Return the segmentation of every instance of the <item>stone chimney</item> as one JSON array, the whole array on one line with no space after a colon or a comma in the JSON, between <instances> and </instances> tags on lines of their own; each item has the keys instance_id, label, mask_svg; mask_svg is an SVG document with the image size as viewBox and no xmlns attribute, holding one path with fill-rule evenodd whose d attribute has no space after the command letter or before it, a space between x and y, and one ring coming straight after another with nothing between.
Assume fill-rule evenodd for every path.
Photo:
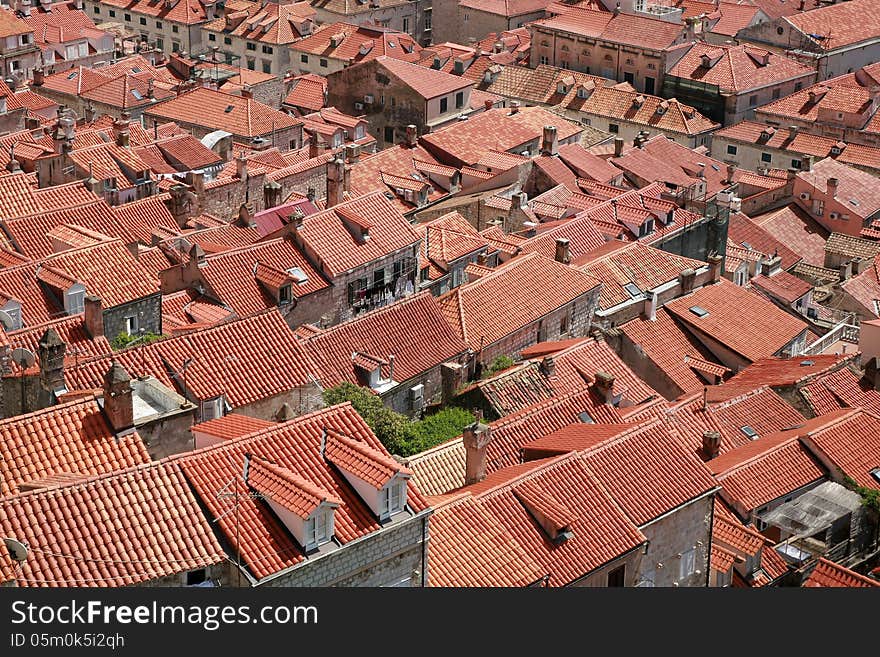
<instances>
[{"instance_id":1,"label":"stone chimney","mask_svg":"<svg viewBox=\"0 0 880 657\"><path fill-rule=\"evenodd\" d=\"M354 165L358 163L360 156L360 145L356 144L349 144L344 147L345 159L347 164Z\"/></svg>"},{"instance_id":2,"label":"stone chimney","mask_svg":"<svg viewBox=\"0 0 880 657\"><path fill-rule=\"evenodd\" d=\"M280 423L289 421L295 417L295 415L292 410L288 403L284 402L274 416L275 420Z\"/></svg>"},{"instance_id":3,"label":"stone chimney","mask_svg":"<svg viewBox=\"0 0 880 657\"><path fill-rule=\"evenodd\" d=\"M696 274L695 270L691 268L685 268L679 275L679 282L681 286L681 294L683 295L692 292L694 289Z\"/></svg>"},{"instance_id":4,"label":"stone chimney","mask_svg":"<svg viewBox=\"0 0 880 657\"><path fill-rule=\"evenodd\" d=\"M710 280L713 283L718 282L721 277L721 270L723 261L723 257L721 255L713 253L708 256L707 260L709 264Z\"/></svg>"},{"instance_id":5,"label":"stone chimney","mask_svg":"<svg viewBox=\"0 0 880 657\"><path fill-rule=\"evenodd\" d=\"M623 153L624 143L624 139L620 137L614 137L614 157L621 157Z\"/></svg>"},{"instance_id":6,"label":"stone chimney","mask_svg":"<svg viewBox=\"0 0 880 657\"><path fill-rule=\"evenodd\" d=\"M849 280L852 276L852 272L853 264L852 260L847 260L847 261L839 265L840 281L843 282Z\"/></svg>"},{"instance_id":7,"label":"stone chimney","mask_svg":"<svg viewBox=\"0 0 880 657\"><path fill-rule=\"evenodd\" d=\"M569 264L571 260L570 243L568 239L562 238L556 238L555 259L556 261L564 264Z\"/></svg>"},{"instance_id":8,"label":"stone chimney","mask_svg":"<svg viewBox=\"0 0 880 657\"><path fill-rule=\"evenodd\" d=\"M519 102L514 100L510 102L510 114L513 115L518 113L520 108L520 104Z\"/></svg>"},{"instance_id":9,"label":"stone chimney","mask_svg":"<svg viewBox=\"0 0 880 657\"><path fill-rule=\"evenodd\" d=\"M605 403L613 404L613 391L615 380L614 375L601 371L595 372L595 380L593 386L596 393L603 399Z\"/></svg>"},{"instance_id":10,"label":"stone chimney","mask_svg":"<svg viewBox=\"0 0 880 657\"><path fill-rule=\"evenodd\" d=\"M761 263L761 274L764 276L770 276L777 272L781 269L781 257L775 255L767 260L766 260Z\"/></svg>"},{"instance_id":11,"label":"stone chimney","mask_svg":"<svg viewBox=\"0 0 880 657\"><path fill-rule=\"evenodd\" d=\"M42 389L50 393L64 388L64 359L66 352L66 345L54 329L50 328L43 333L38 344L38 353L40 372L40 384Z\"/></svg>"},{"instance_id":12,"label":"stone chimney","mask_svg":"<svg viewBox=\"0 0 880 657\"><path fill-rule=\"evenodd\" d=\"M656 321L656 314L658 303L658 294L655 290L645 299L644 310L644 314L646 319L653 322Z\"/></svg>"},{"instance_id":13,"label":"stone chimney","mask_svg":"<svg viewBox=\"0 0 880 657\"><path fill-rule=\"evenodd\" d=\"M281 201L282 187L278 182L271 180L267 180L263 187L264 195L264 208L267 209L280 205Z\"/></svg>"},{"instance_id":14,"label":"stone chimney","mask_svg":"<svg viewBox=\"0 0 880 657\"><path fill-rule=\"evenodd\" d=\"M813 163L811 155L804 155L801 160L802 164L801 166L801 170L807 172L811 172Z\"/></svg>"},{"instance_id":15,"label":"stone chimney","mask_svg":"<svg viewBox=\"0 0 880 657\"><path fill-rule=\"evenodd\" d=\"M839 184L838 178L828 178L826 182L827 191L826 192L827 197L833 199L836 197L837 191Z\"/></svg>"},{"instance_id":16,"label":"stone chimney","mask_svg":"<svg viewBox=\"0 0 880 657\"><path fill-rule=\"evenodd\" d=\"M32 71L32 80L31 85L38 87L43 85L44 81L44 70L40 67L35 67Z\"/></svg>"},{"instance_id":17,"label":"stone chimney","mask_svg":"<svg viewBox=\"0 0 880 657\"><path fill-rule=\"evenodd\" d=\"M84 300L84 322L86 330L93 339L104 335L103 311L102 300L94 295L87 295Z\"/></svg>"},{"instance_id":18,"label":"stone chimney","mask_svg":"<svg viewBox=\"0 0 880 657\"><path fill-rule=\"evenodd\" d=\"M554 156L558 155L558 136L556 126L548 126L543 126L543 131L541 149L541 155Z\"/></svg>"},{"instance_id":19,"label":"stone chimney","mask_svg":"<svg viewBox=\"0 0 880 657\"><path fill-rule=\"evenodd\" d=\"M733 184L734 182L735 173L737 169L737 164L734 162L729 162L726 167L726 171L727 175L724 182L727 184Z\"/></svg>"},{"instance_id":20,"label":"stone chimney","mask_svg":"<svg viewBox=\"0 0 880 657\"><path fill-rule=\"evenodd\" d=\"M236 177L244 181L246 181L248 177L248 167L247 160L244 156L240 155L235 157L236 169Z\"/></svg>"},{"instance_id":21,"label":"stone chimney","mask_svg":"<svg viewBox=\"0 0 880 657\"><path fill-rule=\"evenodd\" d=\"M131 376L115 359L104 376L103 383L104 413L114 432L118 433L134 427L133 406L133 391L131 387Z\"/></svg>"},{"instance_id":22,"label":"stone chimney","mask_svg":"<svg viewBox=\"0 0 880 657\"><path fill-rule=\"evenodd\" d=\"M344 198L343 194L344 190L345 180L344 162L337 158L327 164L326 197L327 195L326 207L331 208L343 202Z\"/></svg>"},{"instance_id":23,"label":"stone chimney","mask_svg":"<svg viewBox=\"0 0 880 657\"><path fill-rule=\"evenodd\" d=\"M418 133L417 128L414 124L410 124L406 126L406 143L407 147L412 148L416 147L418 144Z\"/></svg>"},{"instance_id":24,"label":"stone chimney","mask_svg":"<svg viewBox=\"0 0 880 657\"><path fill-rule=\"evenodd\" d=\"M84 119L87 124L91 124L95 119L97 113L94 107L89 103L84 109Z\"/></svg>"},{"instance_id":25,"label":"stone chimney","mask_svg":"<svg viewBox=\"0 0 880 657\"><path fill-rule=\"evenodd\" d=\"M251 85L244 85L241 90L241 97L248 99L253 99L253 91Z\"/></svg>"},{"instance_id":26,"label":"stone chimney","mask_svg":"<svg viewBox=\"0 0 880 657\"><path fill-rule=\"evenodd\" d=\"M705 431L702 436L702 458L707 461L714 459L719 455L722 438L720 432L714 431Z\"/></svg>"},{"instance_id":27,"label":"stone chimney","mask_svg":"<svg viewBox=\"0 0 880 657\"><path fill-rule=\"evenodd\" d=\"M113 124L112 130L116 144L121 147L128 147L130 144L130 133L129 129L130 125L130 114L126 112L122 112L121 116Z\"/></svg>"},{"instance_id":28,"label":"stone chimney","mask_svg":"<svg viewBox=\"0 0 880 657\"><path fill-rule=\"evenodd\" d=\"M466 454L466 464L465 485L470 485L483 480L486 476L486 449L491 439L491 428L482 422L482 411L474 410L475 421L464 428L462 436Z\"/></svg>"},{"instance_id":29,"label":"stone chimney","mask_svg":"<svg viewBox=\"0 0 880 657\"><path fill-rule=\"evenodd\" d=\"M546 377L550 377L554 376L555 372L555 358L551 355L546 355L542 360L539 367L542 374Z\"/></svg>"},{"instance_id":30,"label":"stone chimney","mask_svg":"<svg viewBox=\"0 0 880 657\"><path fill-rule=\"evenodd\" d=\"M313 134L310 134L309 143L309 158L313 159L318 157L324 153L326 145L320 137L317 132Z\"/></svg>"}]
</instances>

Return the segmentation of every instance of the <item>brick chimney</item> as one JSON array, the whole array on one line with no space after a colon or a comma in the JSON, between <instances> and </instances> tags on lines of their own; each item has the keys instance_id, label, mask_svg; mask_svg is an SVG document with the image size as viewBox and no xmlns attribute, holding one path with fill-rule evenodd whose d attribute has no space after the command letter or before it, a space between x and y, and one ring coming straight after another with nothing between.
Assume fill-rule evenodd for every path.
<instances>
[{"instance_id":1,"label":"brick chimney","mask_svg":"<svg viewBox=\"0 0 880 657\"><path fill-rule=\"evenodd\" d=\"M342 160L337 158L327 164L326 197L327 195L326 207L331 208L343 202L344 198L343 194L344 190L345 177L344 164Z\"/></svg>"},{"instance_id":2,"label":"brick chimney","mask_svg":"<svg viewBox=\"0 0 880 657\"><path fill-rule=\"evenodd\" d=\"M86 330L93 339L104 335L104 330L102 300L94 295L87 295L84 300L84 322Z\"/></svg>"},{"instance_id":3,"label":"brick chimney","mask_svg":"<svg viewBox=\"0 0 880 657\"><path fill-rule=\"evenodd\" d=\"M852 260L847 260L847 261L839 265L840 281L843 282L849 280L852 276L853 263Z\"/></svg>"},{"instance_id":4,"label":"brick chimney","mask_svg":"<svg viewBox=\"0 0 880 657\"><path fill-rule=\"evenodd\" d=\"M347 144L344 149L346 163L353 165L357 164L359 160L360 156L360 145L356 144Z\"/></svg>"},{"instance_id":5,"label":"brick chimney","mask_svg":"<svg viewBox=\"0 0 880 657\"><path fill-rule=\"evenodd\" d=\"M543 127L541 151L541 155L554 156L558 155L558 136L556 126L552 126L548 125Z\"/></svg>"},{"instance_id":6,"label":"brick chimney","mask_svg":"<svg viewBox=\"0 0 880 657\"><path fill-rule=\"evenodd\" d=\"M486 476L486 449L491 439L491 428L482 422L482 411L474 410L475 421L464 428L462 436L466 454L466 462L465 485L470 485L483 480Z\"/></svg>"},{"instance_id":7,"label":"brick chimney","mask_svg":"<svg viewBox=\"0 0 880 657\"><path fill-rule=\"evenodd\" d=\"M564 264L569 264L571 261L570 243L568 239L562 238L556 238L555 259L556 261Z\"/></svg>"},{"instance_id":8,"label":"brick chimney","mask_svg":"<svg viewBox=\"0 0 880 657\"><path fill-rule=\"evenodd\" d=\"M494 106L494 101L491 99L486 99L484 102L484 109L487 111L492 110Z\"/></svg>"},{"instance_id":9,"label":"brick chimney","mask_svg":"<svg viewBox=\"0 0 880 657\"><path fill-rule=\"evenodd\" d=\"M130 123L130 114L126 112L122 112L119 119L113 122L112 130L116 144L121 147L128 147L130 144L130 133L129 129Z\"/></svg>"},{"instance_id":10,"label":"brick chimney","mask_svg":"<svg viewBox=\"0 0 880 657\"><path fill-rule=\"evenodd\" d=\"M621 157L623 153L624 145L624 139L621 137L614 137L614 157Z\"/></svg>"},{"instance_id":11,"label":"brick chimney","mask_svg":"<svg viewBox=\"0 0 880 657\"><path fill-rule=\"evenodd\" d=\"M316 131L314 134L310 133L309 136L309 158L313 159L318 157L324 153L326 149L326 145Z\"/></svg>"},{"instance_id":12,"label":"brick chimney","mask_svg":"<svg viewBox=\"0 0 880 657\"><path fill-rule=\"evenodd\" d=\"M406 143L407 147L412 148L416 147L418 144L418 133L417 128L414 124L410 124L406 126Z\"/></svg>"},{"instance_id":13,"label":"brick chimney","mask_svg":"<svg viewBox=\"0 0 880 657\"><path fill-rule=\"evenodd\" d=\"M542 374L547 377L552 377L555 373L555 358L551 355L546 355L542 360L539 367Z\"/></svg>"},{"instance_id":14,"label":"brick chimney","mask_svg":"<svg viewBox=\"0 0 880 657\"><path fill-rule=\"evenodd\" d=\"M712 253L708 256L707 260L709 264L710 280L714 284L719 281L721 277L721 270L723 261L723 257L721 255Z\"/></svg>"},{"instance_id":15,"label":"brick chimney","mask_svg":"<svg viewBox=\"0 0 880 657\"><path fill-rule=\"evenodd\" d=\"M115 359L104 376L103 383L104 413L113 430L118 433L134 427L133 408L133 391L131 387L131 376Z\"/></svg>"},{"instance_id":16,"label":"brick chimney","mask_svg":"<svg viewBox=\"0 0 880 657\"><path fill-rule=\"evenodd\" d=\"M510 102L510 114L513 115L518 113L520 108L520 104L519 102L514 100Z\"/></svg>"},{"instance_id":17,"label":"brick chimney","mask_svg":"<svg viewBox=\"0 0 880 657\"><path fill-rule=\"evenodd\" d=\"M600 371L595 372L595 380L593 386L596 393L604 399L605 403L612 404L613 402L613 390L615 379L614 375Z\"/></svg>"},{"instance_id":18,"label":"brick chimney","mask_svg":"<svg viewBox=\"0 0 880 657\"><path fill-rule=\"evenodd\" d=\"M702 458L707 461L714 459L719 455L722 438L720 432L714 431L705 431L702 436Z\"/></svg>"},{"instance_id":19,"label":"brick chimney","mask_svg":"<svg viewBox=\"0 0 880 657\"><path fill-rule=\"evenodd\" d=\"M838 178L828 178L826 182L827 191L826 192L827 197L832 199L836 197L837 191L839 184Z\"/></svg>"},{"instance_id":20,"label":"brick chimney","mask_svg":"<svg viewBox=\"0 0 880 657\"><path fill-rule=\"evenodd\" d=\"M236 177L242 180L247 180L248 176L248 167L247 160L244 156L240 155L235 157L236 169Z\"/></svg>"},{"instance_id":21,"label":"brick chimney","mask_svg":"<svg viewBox=\"0 0 880 657\"><path fill-rule=\"evenodd\" d=\"M66 352L66 346L54 329L48 328L43 334L38 344L38 354L40 370L40 385L43 390L50 392L64 388L64 359Z\"/></svg>"},{"instance_id":22,"label":"brick chimney","mask_svg":"<svg viewBox=\"0 0 880 657\"><path fill-rule=\"evenodd\" d=\"M685 268L679 275L679 282L681 286L681 294L683 295L693 291L694 289L696 274L695 270L691 268Z\"/></svg>"},{"instance_id":23,"label":"brick chimney","mask_svg":"<svg viewBox=\"0 0 880 657\"><path fill-rule=\"evenodd\" d=\"M44 72L41 67L37 67L32 70L32 79L31 86L42 86L44 82Z\"/></svg>"}]
</instances>

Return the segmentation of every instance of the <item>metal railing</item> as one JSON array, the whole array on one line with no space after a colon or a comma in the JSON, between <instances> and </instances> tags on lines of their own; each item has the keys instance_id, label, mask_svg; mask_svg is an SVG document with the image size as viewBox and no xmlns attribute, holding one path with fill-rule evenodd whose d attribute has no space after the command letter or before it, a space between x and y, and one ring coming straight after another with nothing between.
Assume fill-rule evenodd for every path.
<instances>
[{"instance_id":1,"label":"metal railing","mask_svg":"<svg viewBox=\"0 0 880 657\"><path fill-rule=\"evenodd\" d=\"M821 354L832 345L837 342L841 341L858 345L860 329L858 325L852 323L854 319L852 316L839 323L827 333L805 348L804 355L816 355Z\"/></svg>"}]
</instances>

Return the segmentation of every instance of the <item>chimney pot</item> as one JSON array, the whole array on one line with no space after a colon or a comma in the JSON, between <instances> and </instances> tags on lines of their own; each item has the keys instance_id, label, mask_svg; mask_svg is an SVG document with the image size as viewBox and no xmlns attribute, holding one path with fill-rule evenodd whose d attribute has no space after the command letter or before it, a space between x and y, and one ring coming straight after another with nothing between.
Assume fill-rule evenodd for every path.
<instances>
[{"instance_id":1,"label":"chimney pot","mask_svg":"<svg viewBox=\"0 0 880 657\"><path fill-rule=\"evenodd\" d=\"M614 156L618 157L622 156L623 152L624 144L624 139L621 137L614 137Z\"/></svg>"},{"instance_id":2,"label":"chimney pot","mask_svg":"<svg viewBox=\"0 0 880 657\"><path fill-rule=\"evenodd\" d=\"M556 126L544 126L542 139L541 154L549 156L554 156L558 155L558 135Z\"/></svg>"},{"instance_id":3,"label":"chimney pot","mask_svg":"<svg viewBox=\"0 0 880 657\"><path fill-rule=\"evenodd\" d=\"M554 376L555 372L555 358L551 355L546 355L542 360L540 365L540 369L542 373L545 377L550 377Z\"/></svg>"},{"instance_id":4,"label":"chimney pot","mask_svg":"<svg viewBox=\"0 0 880 657\"><path fill-rule=\"evenodd\" d=\"M103 313L102 300L96 296L92 295L87 295L84 301L84 322L86 330L93 339L104 335Z\"/></svg>"},{"instance_id":5,"label":"chimney pot","mask_svg":"<svg viewBox=\"0 0 880 657\"><path fill-rule=\"evenodd\" d=\"M597 393L604 399L605 403L612 404L613 402L613 391L615 380L614 375L603 371L596 371L595 376L594 387Z\"/></svg>"},{"instance_id":6,"label":"chimney pot","mask_svg":"<svg viewBox=\"0 0 880 657\"><path fill-rule=\"evenodd\" d=\"M104 413L113 430L117 433L134 427L133 406L133 392L131 386L131 376L115 359L104 377L103 383Z\"/></svg>"},{"instance_id":7,"label":"chimney pot","mask_svg":"<svg viewBox=\"0 0 880 657\"><path fill-rule=\"evenodd\" d=\"M470 485L483 480L486 476L486 449L491 439L491 428L487 425L482 423L482 413L475 410L475 421L464 428L462 436L466 454L466 462L465 485Z\"/></svg>"},{"instance_id":8,"label":"chimney pot","mask_svg":"<svg viewBox=\"0 0 880 657\"><path fill-rule=\"evenodd\" d=\"M828 178L826 183L827 189L827 195L832 199L836 197L839 181L837 178Z\"/></svg>"},{"instance_id":9,"label":"chimney pot","mask_svg":"<svg viewBox=\"0 0 880 657\"><path fill-rule=\"evenodd\" d=\"M555 260L560 263L567 264L571 263L570 241L564 238L557 238L556 243Z\"/></svg>"},{"instance_id":10,"label":"chimney pot","mask_svg":"<svg viewBox=\"0 0 880 657\"><path fill-rule=\"evenodd\" d=\"M417 127L412 124L406 126L406 143L408 147L413 148L418 145L418 136Z\"/></svg>"},{"instance_id":11,"label":"chimney pot","mask_svg":"<svg viewBox=\"0 0 880 657\"><path fill-rule=\"evenodd\" d=\"M707 461L714 459L719 455L721 443L721 436L720 432L714 431L704 431L702 438L702 457Z\"/></svg>"}]
</instances>

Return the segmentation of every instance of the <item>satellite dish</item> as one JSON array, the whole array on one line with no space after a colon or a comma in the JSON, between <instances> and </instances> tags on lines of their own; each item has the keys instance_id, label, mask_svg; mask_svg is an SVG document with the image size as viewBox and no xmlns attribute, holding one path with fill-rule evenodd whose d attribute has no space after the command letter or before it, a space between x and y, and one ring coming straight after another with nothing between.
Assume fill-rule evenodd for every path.
<instances>
[{"instance_id":1,"label":"satellite dish","mask_svg":"<svg viewBox=\"0 0 880 657\"><path fill-rule=\"evenodd\" d=\"M12 360L23 369L27 369L31 367L35 364L36 360L35 356L32 352L25 348L16 348L11 353Z\"/></svg>"},{"instance_id":2,"label":"satellite dish","mask_svg":"<svg viewBox=\"0 0 880 657\"><path fill-rule=\"evenodd\" d=\"M3 538L5 545L13 560L20 563L26 561L29 551L26 545L19 541L13 538Z\"/></svg>"},{"instance_id":3,"label":"satellite dish","mask_svg":"<svg viewBox=\"0 0 880 657\"><path fill-rule=\"evenodd\" d=\"M15 323L13 319L6 311L0 310L0 323L2 323L2 326L5 331L12 331L16 330Z\"/></svg>"}]
</instances>

